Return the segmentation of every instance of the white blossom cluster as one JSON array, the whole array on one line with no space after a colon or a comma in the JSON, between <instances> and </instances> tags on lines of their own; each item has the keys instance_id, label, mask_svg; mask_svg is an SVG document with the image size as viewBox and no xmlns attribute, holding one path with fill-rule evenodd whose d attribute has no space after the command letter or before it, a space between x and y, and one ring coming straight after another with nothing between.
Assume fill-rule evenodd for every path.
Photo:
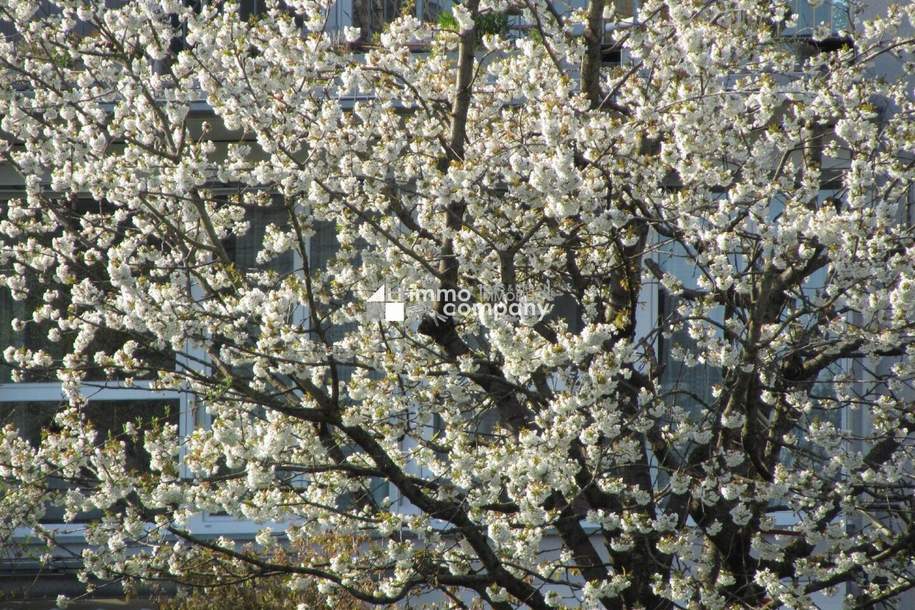
<instances>
[{"instance_id":1,"label":"white blossom cluster","mask_svg":"<svg viewBox=\"0 0 915 610\"><path fill-rule=\"evenodd\" d=\"M604 0L570 11L550 1L468 0L454 7L456 30L399 16L369 45L355 46L359 31L324 32L329 4L315 0L267 0L267 13L243 22L233 2L136 1L114 8L101 2L4 0L0 15L16 32L0 43L0 157L25 185L21 195L0 203L0 285L26 313L13 319L2 358L20 380L51 370L68 400L35 444L11 423L0 430L0 542L29 526L55 549L55 530L37 525L46 511L63 506L65 521L98 514L85 531L83 579L204 579L202 553L221 557L226 574L284 571L327 592L385 605L433 589L496 607L688 608L813 608L813 596L854 582L864 604L914 587L913 459L915 350L913 4L889 7L876 17L856 11L836 48L783 38L785 4L758 0L644 0L637 16L606 30L627 57L624 66L601 64L602 32L619 14ZM363 301L383 283L408 289L531 285L558 296L556 313L540 320L429 314L419 325L368 321ZM87 382L107 379L190 396L201 415L193 428L164 421L132 423L106 436L87 415ZM242 553L234 540L201 538L191 524L206 512L264 525L255 542L264 554ZM264 563L281 523L283 544L306 545L332 532L360 543L277 565ZM525 27L492 33L480 25L506 11ZM252 234L259 236L249 263L238 253Z\"/></svg>"}]
</instances>

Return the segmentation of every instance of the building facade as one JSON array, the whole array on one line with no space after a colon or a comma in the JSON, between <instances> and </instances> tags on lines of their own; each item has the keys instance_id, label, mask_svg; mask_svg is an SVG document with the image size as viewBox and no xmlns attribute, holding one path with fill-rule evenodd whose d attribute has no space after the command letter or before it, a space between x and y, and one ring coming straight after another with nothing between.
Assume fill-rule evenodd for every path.
<instances>
[{"instance_id":1,"label":"building facade","mask_svg":"<svg viewBox=\"0 0 915 610\"><path fill-rule=\"evenodd\" d=\"M129 422L155 417L176 424L182 437L211 423L203 405L189 393L151 390L149 379L138 378L129 382L108 380L100 369L86 381L84 393L91 398L86 413L102 433L119 429ZM52 371L17 380L11 367L0 361L0 424L13 423L32 444L40 441L41 429L49 425L62 400L61 385ZM829 52L830 46L843 44L838 32L848 26L847 7L839 1L816 3L799 0L794 4L798 17L796 25L784 31L785 40L796 46L799 54ZM406 10L413 10L419 18L434 19L451 7L448 3L418 2L412 8L393 0L336 0L328 15L328 29L335 31L354 24L369 32L377 32L383 23ZM718 380L714 369L678 362L671 347L688 346L691 339L681 332L657 340L657 357L664 365L662 381L671 392L689 393L691 409L701 410ZM40 572L33 559L27 555L0 557L0 571L6 571L0 587L14 594L28 590L35 594L79 590L78 583L67 581L66 571L54 575ZM12 323L39 304L14 300L7 289L0 289L0 349L9 346L46 347L49 340L49 328L33 324L25 334L12 333ZM236 266L249 269L264 267L256 260L269 224L277 222L269 206L250 219L251 227L245 235L226 241L225 246ZM657 283L645 284L637 318L645 333L676 315L678 301ZM262 528L262 524L204 512L192 519L187 528L195 534L250 539ZM82 543L81 528L98 515L87 513L66 524L61 510L48 510L43 519L44 526L64 532L76 550ZM676 275L690 289L696 279L687 259L673 247L659 246L657 264ZM321 261L332 255L335 247L333 227L329 224L310 238L309 249L313 261ZM61 203L63 211L78 219L84 214L104 213L104 203L86 196ZM0 171L0 198L13 198L22 194L23 182L11 166L1 166ZM864 433L867 428L866 414L832 413L836 425ZM380 498L390 498L402 512L417 510L380 481L370 492ZM270 269L280 274L295 273L303 264L293 255L270 262ZM262 0L242 0L241 11L244 18L256 19L263 6ZM617 14L622 21L639 18L635 2L617 2ZM193 120L199 124L212 119L212 110L202 101L195 105ZM624 63L627 59L614 51L612 28L608 32L606 61ZM814 30L824 26L837 32L835 38L813 39ZM127 447L137 464L149 459L138 445ZM211 136L215 141L232 139L233 133L218 126ZM839 608L842 590L835 600L823 599L822 608ZM820 196L825 200L837 192L826 183ZM206 359L205 352L189 350L189 354L200 362ZM25 547L31 532L21 531L17 534ZM98 337L94 340L120 342L124 337ZM903 608L915 603L915 599L907 598L896 607ZM178 357L174 366L194 366ZM893 78L893 67L888 64L886 77ZM231 197L233 188L226 186L223 194ZM574 316L574 311L565 310L560 315ZM904 211L912 221L912 209Z\"/></svg>"}]
</instances>

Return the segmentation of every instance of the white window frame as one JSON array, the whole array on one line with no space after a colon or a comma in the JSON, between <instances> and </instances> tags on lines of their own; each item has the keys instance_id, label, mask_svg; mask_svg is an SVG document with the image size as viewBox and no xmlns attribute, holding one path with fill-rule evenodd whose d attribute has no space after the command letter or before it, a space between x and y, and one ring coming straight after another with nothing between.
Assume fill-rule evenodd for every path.
<instances>
[{"instance_id":1,"label":"white window frame","mask_svg":"<svg viewBox=\"0 0 915 610\"><path fill-rule=\"evenodd\" d=\"M136 380L131 384L118 380L85 380L80 385L80 392L91 402L119 402L161 400L177 400L179 404L179 439L183 439L188 432L188 393L180 391L170 391L150 390L150 380ZM31 402L63 403L67 400L64 395L61 382L41 381L43 382L20 382L0 383L0 409L11 404ZM42 523L43 528L68 534L80 536L86 525L60 522ZM24 189L2 189L0 193L0 200L25 196ZM34 529L19 527L14 532L14 539L26 538L34 536ZM86 198L91 198L89 194L80 194ZM7 321L0 319L0 324Z\"/></svg>"}]
</instances>

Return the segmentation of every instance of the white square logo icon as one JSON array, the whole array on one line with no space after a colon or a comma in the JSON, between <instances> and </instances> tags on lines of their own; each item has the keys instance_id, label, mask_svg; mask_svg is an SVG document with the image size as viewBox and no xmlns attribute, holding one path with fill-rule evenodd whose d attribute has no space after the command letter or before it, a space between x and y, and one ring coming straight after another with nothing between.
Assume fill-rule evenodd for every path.
<instances>
[{"instance_id":1,"label":"white square logo icon","mask_svg":"<svg viewBox=\"0 0 915 610\"><path fill-rule=\"evenodd\" d=\"M401 322L405 321L405 303L401 302L385 302L385 320L392 322Z\"/></svg>"}]
</instances>

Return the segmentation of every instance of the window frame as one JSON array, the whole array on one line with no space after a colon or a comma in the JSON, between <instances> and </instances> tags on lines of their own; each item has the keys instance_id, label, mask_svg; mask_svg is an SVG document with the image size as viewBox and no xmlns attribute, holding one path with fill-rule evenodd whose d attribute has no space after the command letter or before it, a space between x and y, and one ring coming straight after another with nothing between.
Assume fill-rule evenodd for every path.
<instances>
[{"instance_id":1,"label":"window frame","mask_svg":"<svg viewBox=\"0 0 915 610\"><path fill-rule=\"evenodd\" d=\"M217 535L253 535L265 527L280 530L298 521L294 518L279 522L258 523L248 519L240 519L229 515L205 512L194 516L189 522L190 532ZM186 435L199 427L206 429L212 425L212 419L200 397L191 395L188 399ZM410 514L416 510L388 482L387 496L391 502L391 511ZM204 349L198 347L188 346L184 366L191 368L199 368L205 366L209 359ZM300 303L293 310L292 323L301 325L307 331L311 326L311 318L307 303ZM302 278L305 267L301 252L292 247L291 273ZM218 186L207 189L213 197L223 197L238 193L238 189L230 186ZM182 443L180 472L182 477L189 478L190 474L183 460L186 447ZM304 246L311 258L315 235L304 236ZM294 208L297 213L308 213L307 205L296 202ZM200 288L196 283L192 287L193 298L204 298ZM403 443L411 442L405 438ZM304 479L304 475L295 475ZM312 261L308 262L311 270Z\"/></svg>"},{"instance_id":2,"label":"window frame","mask_svg":"<svg viewBox=\"0 0 915 610\"><path fill-rule=\"evenodd\" d=\"M154 400L164 400L177 401L179 406L178 421L178 438L182 440L189 430L187 426L188 392L169 390L151 390L152 379L137 379L132 381L103 379L101 380L85 380L79 385L80 393L88 397L91 402L140 402ZM12 382L0 383L0 409L9 404L35 402L66 403L61 381ZM86 523L47 522L41 524L43 528L63 533L64 536L81 536L80 531L85 529ZM25 196L24 188L8 188L0 188L0 200ZM34 536L34 528L18 528L14 531L13 540ZM77 199L92 199L87 193L79 193ZM176 355L175 368L179 366L180 355ZM4 316L0 316L0 323L8 323Z\"/></svg>"},{"instance_id":3,"label":"window frame","mask_svg":"<svg viewBox=\"0 0 915 610\"><path fill-rule=\"evenodd\" d=\"M651 332L660 330L664 287L658 279L652 277L644 283L639 301L641 306L643 299L647 306L646 316L637 316L637 337L644 339ZM838 424L844 433L863 436L871 427L869 413L864 410L853 411L848 404L843 404L837 414ZM658 245L663 238L651 230L648 243L654 244L653 251L645 254L661 269L667 271ZM662 339L660 332L655 332L651 345L656 363L661 363L665 358L661 351L670 345L672 341ZM767 514L780 527L795 525L799 520L789 511L778 511ZM818 204L843 193L843 189L826 183L819 188L817 195ZM657 468L656 457L650 454L651 475L653 484L658 485L660 472ZM836 367L846 372L851 372L855 364L846 358L842 358L835 363ZM674 274L684 286L691 287L690 280ZM820 270L806 279L809 281L818 282ZM836 160L828 169L841 169L841 160ZM816 286L802 286L801 290L815 290ZM910 201L915 202L915 188L910 195ZM776 217L782 210L769 212ZM659 388L664 392L668 390Z\"/></svg>"}]
</instances>

